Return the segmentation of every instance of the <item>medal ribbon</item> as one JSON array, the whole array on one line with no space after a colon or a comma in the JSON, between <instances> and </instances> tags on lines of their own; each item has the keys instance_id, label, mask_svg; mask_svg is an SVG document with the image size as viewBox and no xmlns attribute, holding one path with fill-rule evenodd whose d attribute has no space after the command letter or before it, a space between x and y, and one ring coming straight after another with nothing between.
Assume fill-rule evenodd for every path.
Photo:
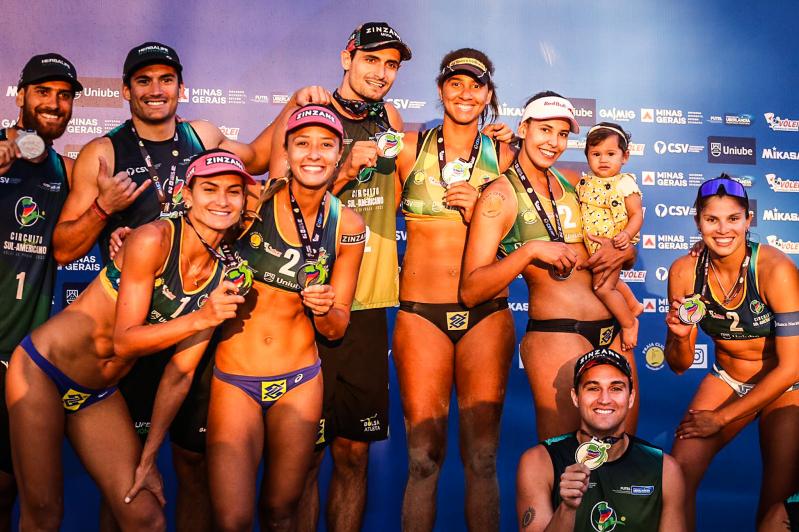
<instances>
[{"instance_id":1,"label":"medal ribbon","mask_svg":"<svg viewBox=\"0 0 799 532\"><path fill-rule=\"evenodd\" d=\"M187 213L183 218L188 226L192 228L202 244L211 255L213 257L220 262L226 267L237 267L241 261L236 251L225 241L220 242L219 250L215 249L203 238L194 226Z\"/></svg>"},{"instance_id":2,"label":"medal ribbon","mask_svg":"<svg viewBox=\"0 0 799 532\"><path fill-rule=\"evenodd\" d=\"M544 209L532 185L523 170L517 159L514 163L514 169L532 202L535 209L539 217L543 222L551 241L556 242L565 242L564 234L562 228L555 199L552 190L549 179L549 171L544 172L547 177L547 188L552 207L553 215L555 222L555 227L554 229L552 223Z\"/></svg>"},{"instance_id":3,"label":"medal ribbon","mask_svg":"<svg viewBox=\"0 0 799 532\"><path fill-rule=\"evenodd\" d=\"M359 117L365 114L367 119L373 120L381 130L385 131L392 128L388 120L384 101L372 102L368 102L361 100L353 100L344 98L336 89L333 93L333 97L342 108L353 115Z\"/></svg>"},{"instance_id":4,"label":"medal ribbon","mask_svg":"<svg viewBox=\"0 0 799 532\"><path fill-rule=\"evenodd\" d=\"M724 293L724 303L725 305L736 298L742 289L745 281L747 269L751 259L752 250L747 241L746 246L746 255L741 264L739 275L734 288L729 296ZM709 276L708 278L710 263L709 250L706 246L702 253L703 266L704 272L704 284L702 288L701 297L707 301L712 299L712 297L708 298L705 297L709 289ZM719 282L719 287L723 293L724 291Z\"/></svg>"},{"instance_id":5,"label":"medal ribbon","mask_svg":"<svg viewBox=\"0 0 799 532\"><path fill-rule=\"evenodd\" d=\"M312 237L310 237L300 209L291 189L289 185L288 192L291 205L291 209L298 235L304 252L304 257L306 262L315 260L318 256L321 240L327 194L324 195L318 209Z\"/></svg>"},{"instance_id":6,"label":"medal ribbon","mask_svg":"<svg viewBox=\"0 0 799 532\"><path fill-rule=\"evenodd\" d=\"M608 436L604 438L600 438L589 433L581 429L578 431L587 437L588 437L594 440L610 445L612 445L623 439L623 437Z\"/></svg>"},{"instance_id":7,"label":"medal ribbon","mask_svg":"<svg viewBox=\"0 0 799 532\"><path fill-rule=\"evenodd\" d=\"M171 199L175 184L179 151L178 146L179 137L178 132L178 123L176 118L175 127L175 132L172 143L172 151L173 159L168 179L162 184L160 178L153 165L152 159L145 146L143 141L138 134L131 120L130 127L134 137L137 141L140 152L162 208L162 213L170 213L172 206Z\"/></svg>"},{"instance_id":8,"label":"medal ribbon","mask_svg":"<svg viewBox=\"0 0 799 532\"><path fill-rule=\"evenodd\" d=\"M443 172L447 162L445 152L445 143L443 130L443 126L438 126L436 136L437 134L437 141L439 146L438 151L438 160L440 175L443 179ZM471 164L469 170L470 176L478 155L482 141L482 136L478 130L472 146L469 158L467 162Z\"/></svg>"}]
</instances>

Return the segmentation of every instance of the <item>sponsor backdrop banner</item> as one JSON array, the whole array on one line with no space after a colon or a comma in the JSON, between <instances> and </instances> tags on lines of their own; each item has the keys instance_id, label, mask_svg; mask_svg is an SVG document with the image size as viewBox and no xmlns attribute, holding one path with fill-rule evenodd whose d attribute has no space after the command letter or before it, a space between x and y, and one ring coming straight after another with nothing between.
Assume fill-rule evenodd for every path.
<instances>
[{"instance_id":1,"label":"sponsor backdrop banner","mask_svg":"<svg viewBox=\"0 0 799 532\"><path fill-rule=\"evenodd\" d=\"M20 68L32 54L57 50L75 63L86 90L76 99L73 120L55 147L72 158L92 138L106 133L130 115L121 94L121 70L127 49L144 41L157 40L175 46L183 62L187 97L178 106L181 117L209 119L231 138L249 142L271 120L296 88L313 83L334 89L342 76L338 55L353 27L366 20L387 20L413 49L414 60L403 64L388 100L412 127L438 122L442 113L434 80L443 53L466 45L483 49L495 61L501 119L515 128L525 99L539 90L553 89L572 99L583 127L602 120L616 121L633 133L632 155L626 169L636 174L643 193L646 215L637 262L624 276L645 306L636 356L639 370L641 409L639 435L669 450L675 428L714 356L711 341L700 333L693 368L678 378L665 366L663 356L668 266L698 239L692 206L699 183L724 171L740 177L754 200L753 237L799 258L799 104L792 89L799 79L791 51L798 47L794 2L751 3L747 1L570 3L521 0L369 3L354 0L285 2L191 0L180 4L147 0L136 2L75 0L63 3L13 0L6 8L6 35L0 71L0 124L8 128L17 115L14 99ZM751 528L761 479L756 429L751 427L715 459L701 487L698 510L701 530ZM397 530L407 462L401 408L392 367L391 439L373 446L366 530ZM514 529L515 468L521 452L536 441L531 395L518 355L511 371L504 414L499 462L503 530ZM462 508L463 478L457 448L457 419L450 425L448 457L440 480L437 530L465 530ZM90 530L97 505L95 488L71 454L65 463L66 530ZM54 311L71 302L102 267L96 252L60 270ZM526 291L520 279L512 284L510 299L520 339L526 319ZM586 169L583 153L584 134L572 137L559 165ZM166 451L161 464L170 490L175 488ZM401 219L396 237L402 250L406 236Z\"/></svg>"}]
</instances>

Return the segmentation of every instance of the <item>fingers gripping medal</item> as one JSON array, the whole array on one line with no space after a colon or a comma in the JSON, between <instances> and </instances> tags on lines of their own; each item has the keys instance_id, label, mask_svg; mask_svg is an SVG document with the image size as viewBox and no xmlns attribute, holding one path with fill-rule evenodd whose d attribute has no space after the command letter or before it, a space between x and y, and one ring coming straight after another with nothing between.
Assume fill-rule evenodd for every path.
<instances>
[{"instance_id":1,"label":"fingers gripping medal","mask_svg":"<svg viewBox=\"0 0 799 532\"><path fill-rule=\"evenodd\" d=\"M46 147L44 140L33 130L20 130L15 140L23 158L27 160L34 160L40 157L44 154Z\"/></svg>"},{"instance_id":2,"label":"fingers gripping medal","mask_svg":"<svg viewBox=\"0 0 799 532\"><path fill-rule=\"evenodd\" d=\"M307 261L301 266L297 273L297 282L303 289L313 285L323 285L327 283L329 275L327 264L327 254L325 250L321 248L319 256L316 261Z\"/></svg>"},{"instance_id":3,"label":"fingers gripping medal","mask_svg":"<svg viewBox=\"0 0 799 532\"><path fill-rule=\"evenodd\" d=\"M591 470L595 470L605 463L608 459L608 454L611 444L603 442L593 437L592 439L579 445L575 453L575 462L585 464Z\"/></svg>"},{"instance_id":4,"label":"fingers gripping medal","mask_svg":"<svg viewBox=\"0 0 799 532\"><path fill-rule=\"evenodd\" d=\"M706 306L699 295L694 295L683 302L678 309L678 317L683 324L692 325L698 324L704 317L706 313Z\"/></svg>"}]
</instances>

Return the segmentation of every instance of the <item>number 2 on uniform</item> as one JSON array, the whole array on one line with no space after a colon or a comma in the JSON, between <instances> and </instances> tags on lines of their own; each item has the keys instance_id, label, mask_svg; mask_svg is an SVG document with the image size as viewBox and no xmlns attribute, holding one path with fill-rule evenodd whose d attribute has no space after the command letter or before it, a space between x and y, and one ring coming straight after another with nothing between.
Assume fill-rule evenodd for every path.
<instances>
[{"instance_id":1,"label":"number 2 on uniform","mask_svg":"<svg viewBox=\"0 0 799 532\"><path fill-rule=\"evenodd\" d=\"M742 332L744 328L739 327L739 323L740 319L736 312L729 311L725 314L727 318L732 320L732 323L730 325L730 332Z\"/></svg>"},{"instance_id":2,"label":"number 2 on uniform","mask_svg":"<svg viewBox=\"0 0 799 532\"><path fill-rule=\"evenodd\" d=\"M16 294L16 299L21 301L23 294L25 277L27 272L21 272L15 277L18 281L18 284Z\"/></svg>"}]
</instances>

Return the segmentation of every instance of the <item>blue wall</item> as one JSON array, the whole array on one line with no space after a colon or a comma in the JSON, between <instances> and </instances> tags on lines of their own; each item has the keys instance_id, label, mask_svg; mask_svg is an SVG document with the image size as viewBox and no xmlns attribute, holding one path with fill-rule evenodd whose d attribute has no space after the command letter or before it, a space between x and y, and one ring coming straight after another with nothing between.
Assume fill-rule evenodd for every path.
<instances>
[{"instance_id":1,"label":"blue wall","mask_svg":"<svg viewBox=\"0 0 799 532\"><path fill-rule=\"evenodd\" d=\"M403 66L390 96L408 123L426 123L441 117L434 80L441 55L464 45L483 49L493 59L504 120L515 128L525 98L541 89L553 89L578 101L584 125L613 117L631 131L638 150L625 168L638 176L647 210L638 260L630 276L635 293L647 304L636 354L639 366L642 405L638 435L669 449L673 431L714 354L707 338L700 335L696 367L678 379L654 357L665 338L662 309L666 292L665 271L697 235L689 210L698 183L723 171L744 177L757 204L755 238L799 254L798 214L799 182L799 103L795 97L799 70L796 2L696 1L643 2L639 1L560 2L539 0L362 2L352 0L288 2L237 1L229 5L208 0L123 2L78 0L62 3L14 0L6 8L4 50L0 70L0 120L5 128L17 116L12 94L21 67L32 54L55 50L74 60L84 84L96 91L77 100L71 131L55 144L60 151L72 152L129 116L118 94L121 66L128 48L147 40L160 40L176 47L182 58L189 99L178 108L181 117L208 119L244 141L251 139L279 112L281 102L298 87L317 83L333 89L342 76L337 57L354 25L367 20L387 20L414 50L414 59ZM761 478L756 432L750 427L716 458L698 495L701 530L751 528ZM366 530L397 530L406 465L404 432L395 376L392 372L391 440L373 446ZM531 396L524 373L517 362L511 372L503 423L499 463L503 529L514 529L515 465L522 451L536 441ZM448 454L439 491L438 531L465 529L462 513L463 477L458 458L456 419L452 420ZM72 455L65 463L66 530L91 530L97 493ZM91 257L61 271L54 303L58 309L100 269L99 259ZM526 292L520 280L512 284L511 300L520 336L526 320ZM561 160L584 163L579 136ZM724 160L731 148L753 148L751 156ZM768 113L788 120L784 132L766 122Z\"/></svg>"}]
</instances>

